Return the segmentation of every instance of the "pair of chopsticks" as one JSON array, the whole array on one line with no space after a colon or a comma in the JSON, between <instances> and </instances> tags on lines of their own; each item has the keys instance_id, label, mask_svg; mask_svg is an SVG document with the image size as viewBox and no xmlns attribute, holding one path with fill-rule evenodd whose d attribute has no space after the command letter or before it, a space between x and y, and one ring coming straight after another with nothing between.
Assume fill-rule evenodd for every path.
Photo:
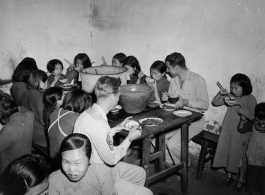
<instances>
[{"instance_id":1,"label":"pair of chopsticks","mask_svg":"<svg viewBox=\"0 0 265 195\"><path fill-rule=\"evenodd\" d=\"M101 65L108 65L103 55L102 58L101 57L103 64Z\"/></svg>"},{"instance_id":2,"label":"pair of chopsticks","mask_svg":"<svg viewBox=\"0 0 265 195\"><path fill-rule=\"evenodd\" d=\"M217 85L220 89L224 89L218 80L216 84L217 84ZM234 100L227 94L226 94L229 98L230 100Z\"/></svg>"}]
</instances>

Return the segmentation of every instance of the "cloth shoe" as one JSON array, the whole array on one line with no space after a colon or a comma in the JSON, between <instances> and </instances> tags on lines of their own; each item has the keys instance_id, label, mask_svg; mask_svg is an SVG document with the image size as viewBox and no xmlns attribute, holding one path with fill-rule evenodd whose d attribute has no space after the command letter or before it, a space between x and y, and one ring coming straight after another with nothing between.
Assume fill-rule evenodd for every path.
<instances>
[{"instance_id":1,"label":"cloth shoe","mask_svg":"<svg viewBox=\"0 0 265 195\"><path fill-rule=\"evenodd\" d=\"M224 188L228 187L233 183L234 179L233 178L229 178L227 177L222 184L222 188L223 186Z\"/></svg>"},{"instance_id":2,"label":"cloth shoe","mask_svg":"<svg viewBox=\"0 0 265 195\"><path fill-rule=\"evenodd\" d=\"M233 191L238 192L239 192L243 189L244 185L242 182L238 181L235 186L234 185Z\"/></svg>"}]
</instances>

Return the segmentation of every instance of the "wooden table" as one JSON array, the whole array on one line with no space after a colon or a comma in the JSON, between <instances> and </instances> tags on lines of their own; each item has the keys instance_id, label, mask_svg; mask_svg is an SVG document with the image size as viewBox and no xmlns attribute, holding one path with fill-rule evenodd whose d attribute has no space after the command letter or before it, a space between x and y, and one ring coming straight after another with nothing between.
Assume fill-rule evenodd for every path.
<instances>
[{"instance_id":1,"label":"wooden table","mask_svg":"<svg viewBox=\"0 0 265 195\"><path fill-rule=\"evenodd\" d=\"M142 150L142 157L139 161L134 163L135 164L139 163L146 171L146 186L162 178L179 170L181 170L182 177L181 182L181 189L182 193L188 193L188 161L189 157L188 142L189 142L188 137L188 126L192 121L200 119L203 115L203 114L196 112L191 111L192 115L185 117L180 117L173 115L173 111L166 111L160 108L154 109L146 109L142 112L138 114L129 114L122 110L117 113L112 113L108 114L109 123L111 127L113 127L122 122L125 118L129 116L133 116L132 120L138 121L143 118L153 117L157 117L163 119L163 123L157 126L153 127L143 127L141 136L137 139L141 139L143 141ZM176 165L170 165L165 162L165 152L166 146L165 137L165 133L171 130L181 127L181 162ZM156 137L156 148L155 153L151 154L150 155L151 141L152 137ZM151 175L149 173L150 162L155 160L155 174ZM128 136L128 132L123 130L118 134L124 137Z\"/></svg>"}]
</instances>

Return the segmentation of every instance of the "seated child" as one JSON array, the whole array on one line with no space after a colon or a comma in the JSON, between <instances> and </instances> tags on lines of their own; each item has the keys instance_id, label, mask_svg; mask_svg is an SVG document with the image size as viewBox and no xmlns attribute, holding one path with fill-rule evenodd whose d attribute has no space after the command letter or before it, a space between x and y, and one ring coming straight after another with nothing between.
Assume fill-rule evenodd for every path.
<instances>
[{"instance_id":1,"label":"seated child","mask_svg":"<svg viewBox=\"0 0 265 195\"><path fill-rule=\"evenodd\" d=\"M67 69L67 71L66 75L68 79L69 84L70 83L74 80L73 84L74 83L75 84L81 81L81 78L79 72L86 68L93 66L90 60L90 59L87 54L83 53L80 53L76 55L74 59L74 64Z\"/></svg>"},{"instance_id":2,"label":"seated child","mask_svg":"<svg viewBox=\"0 0 265 195\"><path fill-rule=\"evenodd\" d=\"M151 99L156 101L161 102L162 93L167 92L169 87L170 82L167 79L165 75L165 73L167 69L166 64L162 61L156 61L151 65L150 70L150 72L151 78L147 77L145 79L147 84L153 87L154 89L154 93Z\"/></svg>"},{"instance_id":3,"label":"seated child","mask_svg":"<svg viewBox=\"0 0 265 195\"><path fill-rule=\"evenodd\" d=\"M43 101L44 93L47 87L47 75L44 71L40 70L36 70L31 73L27 86L29 90L24 93L21 98L21 105L28 109L34 113L33 134L33 139L32 141L36 144L43 147L47 147L47 141L45 136L44 125L43 117L44 103Z\"/></svg>"},{"instance_id":4,"label":"seated child","mask_svg":"<svg viewBox=\"0 0 265 195\"><path fill-rule=\"evenodd\" d=\"M43 98L44 104L43 118L45 130L45 135L47 140L48 150L49 155L50 153L49 151L50 145L48 133L48 129L50 125L50 116L55 109L61 106L64 96L63 89L60 87L51 87L47 89L44 94L44 100Z\"/></svg>"},{"instance_id":5,"label":"seated child","mask_svg":"<svg viewBox=\"0 0 265 195\"><path fill-rule=\"evenodd\" d=\"M59 155L59 151L61 143L66 136L72 133L74 128L75 122L79 116L79 114L86 110L88 108L92 105L92 101L90 97L86 92L81 89L77 88L73 88L66 94L60 106L57 102L57 105L55 109L51 114L50 117L50 126L48 130L48 134L50 143L50 157L53 159L57 159Z\"/></svg>"},{"instance_id":6,"label":"seated child","mask_svg":"<svg viewBox=\"0 0 265 195\"><path fill-rule=\"evenodd\" d=\"M11 93L15 101L18 105L19 107L21 104L21 98L24 92L25 92L29 89L27 89L27 85L31 72L38 69L36 62L33 58L26 57L18 64L14 71L12 76L12 80L13 84L11 88Z\"/></svg>"},{"instance_id":7,"label":"seated child","mask_svg":"<svg viewBox=\"0 0 265 195\"><path fill-rule=\"evenodd\" d=\"M123 62L126 57L127 56L123 53L118 53L114 55L112 59L112 66L122 66L123 64Z\"/></svg>"},{"instance_id":8,"label":"seated child","mask_svg":"<svg viewBox=\"0 0 265 195\"><path fill-rule=\"evenodd\" d=\"M48 72L52 74L48 76L48 83L50 87L58 87L62 85L62 84L67 82L67 78L66 76L62 74L63 70L63 65L61 61L57 59L53 59L48 62L47 67Z\"/></svg>"},{"instance_id":9,"label":"seated child","mask_svg":"<svg viewBox=\"0 0 265 195\"><path fill-rule=\"evenodd\" d=\"M35 157L31 155L24 155L10 163L4 171L0 179L0 194L5 195L42 195L47 194L48 186L49 185L48 180L48 175L46 165L46 163L44 159L40 157Z\"/></svg>"},{"instance_id":10,"label":"seated child","mask_svg":"<svg viewBox=\"0 0 265 195\"><path fill-rule=\"evenodd\" d=\"M144 79L144 75L141 71L141 68L139 63L137 59L133 56L127 56L124 60L122 66L128 69L129 75L128 79L127 84L144 84L146 83Z\"/></svg>"},{"instance_id":11,"label":"seated child","mask_svg":"<svg viewBox=\"0 0 265 195\"><path fill-rule=\"evenodd\" d=\"M255 117L253 120L247 119L245 115L241 115L241 119L238 126L238 132L243 133L251 132L250 138L249 140L247 152L246 152L248 164L247 168L246 187L247 192L251 195L257 193L261 194L265 194L265 141L265 102L256 105L255 110ZM254 120L254 126L252 125Z\"/></svg>"},{"instance_id":12,"label":"seated child","mask_svg":"<svg viewBox=\"0 0 265 195\"><path fill-rule=\"evenodd\" d=\"M0 176L9 163L22 155L31 153L31 148L33 132L33 128L34 114L28 110L23 107L19 108L14 100L9 97L4 95L0 95L0 122L3 126L0 132Z\"/></svg>"}]
</instances>

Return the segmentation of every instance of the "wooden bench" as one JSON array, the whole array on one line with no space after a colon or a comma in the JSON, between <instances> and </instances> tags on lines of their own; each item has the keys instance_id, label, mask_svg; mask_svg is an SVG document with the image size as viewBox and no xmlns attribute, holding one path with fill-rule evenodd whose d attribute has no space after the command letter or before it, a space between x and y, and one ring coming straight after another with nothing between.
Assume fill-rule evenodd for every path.
<instances>
[{"instance_id":1,"label":"wooden bench","mask_svg":"<svg viewBox=\"0 0 265 195\"><path fill-rule=\"evenodd\" d=\"M216 150L219 137L219 135L213 133L205 130L203 130L203 131L191 139L194 141L194 142L201 145L201 149L197 166L196 178L197 180L201 180L202 176L202 173L204 168L204 164L209 161L211 160L212 162Z\"/></svg>"}]
</instances>

